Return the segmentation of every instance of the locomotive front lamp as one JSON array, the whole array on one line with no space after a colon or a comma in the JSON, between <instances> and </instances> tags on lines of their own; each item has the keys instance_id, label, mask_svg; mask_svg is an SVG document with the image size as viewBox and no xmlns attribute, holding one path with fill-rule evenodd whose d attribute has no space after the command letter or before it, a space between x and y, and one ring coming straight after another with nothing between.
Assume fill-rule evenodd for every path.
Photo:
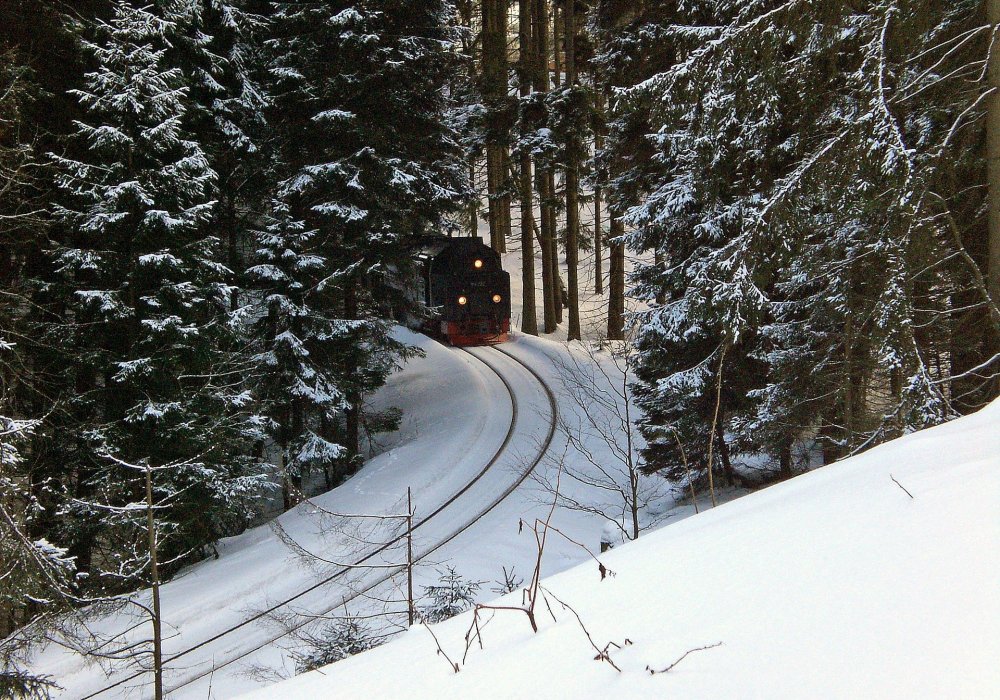
<instances>
[{"instance_id":1,"label":"locomotive front lamp","mask_svg":"<svg viewBox=\"0 0 1000 700\"><path fill-rule=\"evenodd\" d=\"M492 301L497 304L499 304L502 300L502 298L500 294L494 294L492 297Z\"/></svg>"},{"instance_id":2,"label":"locomotive front lamp","mask_svg":"<svg viewBox=\"0 0 1000 700\"><path fill-rule=\"evenodd\" d=\"M468 301L467 297L463 296L459 296L457 301L459 305L463 306L467 304L469 302Z\"/></svg>"},{"instance_id":3,"label":"locomotive front lamp","mask_svg":"<svg viewBox=\"0 0 1000 700\"><path fill-rule=\"evenodd\" d=\"M483 266L483 261L480 259L476 259L474 262L474 267L477 269L481 269Z\"/></svg>"}]
</instances>

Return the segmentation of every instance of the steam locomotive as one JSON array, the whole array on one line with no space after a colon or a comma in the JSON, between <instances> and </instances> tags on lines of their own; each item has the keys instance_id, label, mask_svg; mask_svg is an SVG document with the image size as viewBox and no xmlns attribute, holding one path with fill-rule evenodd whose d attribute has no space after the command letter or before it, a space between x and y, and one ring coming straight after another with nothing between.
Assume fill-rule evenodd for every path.
<instances>
[{"instance_id":1,"label":"steam locomotive","mask_svg":"<svg viewBox=\"0 0 1000 700\"><path fill-rule=\"evenodd\" d=\"M442 336L455 346L494 344L506 341L510 330L510 275L502 269L500 255L481 241L478 237L455 238L433 236L424 238L416 247L414 257L418 271L417 293L426 306L437 313L427 328L432 334Z\"/></svg>"}]
</instances>

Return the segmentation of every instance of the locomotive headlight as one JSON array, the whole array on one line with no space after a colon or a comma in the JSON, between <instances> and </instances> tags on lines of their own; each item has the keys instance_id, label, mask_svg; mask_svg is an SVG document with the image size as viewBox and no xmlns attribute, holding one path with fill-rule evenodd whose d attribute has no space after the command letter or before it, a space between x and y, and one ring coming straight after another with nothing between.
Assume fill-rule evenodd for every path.
<instances>
[{"instance_id":1,"label":"locomotive headlight","mask_svg":"<svg viewBox=\"0 0 1000 700\"><path fill-rule=\"evenodd\" d=\"M459 296L457 300L459 305L463 306L467 304L469 302L468 301L467 297L463 295L464 296Z\"/></svg>"},{"instance_id":2,"label":"locomotive headlight","mask_svg":"<svg viewBox=\"0 0 1000 700\"><path fill-rule=\"evenodd\" d=\"M502 300L502 298L500 294L495 294L492 296L492 300L495 304L499 304Z\"/></svg>"},{"instance_id":3,"label":"locomotive headlight","mask_svg":"<svg viewBox=\"0 0 1000 700\"><path fill-rule=\"evenodd\" d=\"M476 269L480 269L482 268L484 263L481 259L476 259L473 264Z\"/></svg>"}]
</instances>

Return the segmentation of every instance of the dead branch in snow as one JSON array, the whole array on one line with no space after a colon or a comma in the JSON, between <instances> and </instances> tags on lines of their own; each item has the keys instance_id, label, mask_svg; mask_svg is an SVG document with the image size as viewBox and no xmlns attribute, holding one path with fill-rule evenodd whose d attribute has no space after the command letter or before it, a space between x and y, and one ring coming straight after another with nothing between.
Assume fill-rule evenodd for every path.
<instances>
[{"instance_id":1,"label":"dead branch in snow","mask_svg":"<svg viewBox=\"0 0 1000 700\"><path fill-rule=\"evenodd\" d=\"M915 498L912 493L907 489L890 473L890 479L912 499L916 499Z\"/></svg>"},{"instance_id":2,"label":"dead branch in snow","mask_svg":"<svg viewBox=\"0 0 1000 700\"><path fill-rule=\"evenodd\" d=\"M669 672L681 662L689 655L695 652L711 649L721 646L724 643L720 641L716 643L696 648L690 649L668 666L661 670L656 670L647 665L646 670L652 675Z\"/></svg>"}]
</instances>

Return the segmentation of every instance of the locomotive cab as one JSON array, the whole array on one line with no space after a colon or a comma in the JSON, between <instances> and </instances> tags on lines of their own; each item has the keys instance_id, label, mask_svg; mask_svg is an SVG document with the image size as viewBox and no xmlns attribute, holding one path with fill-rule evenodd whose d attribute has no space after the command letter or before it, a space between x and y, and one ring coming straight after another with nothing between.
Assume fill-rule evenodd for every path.
<instances>
[{"instance_id":1,"label":"locomotive cab","mask_svg":"<svg viewBox=\"0 0 1000 700\"><path fill-rule=\"evenodd\" d=\"M502 269L500 255L476 238L442 238L435 237L422 244L416 257L421 269L424 303L439 313L434 330L447 337L453 345L472 345L498 343L506 340L509 333L511 308L510 299L510 275Z\"/></svg>"}]
</instances>

